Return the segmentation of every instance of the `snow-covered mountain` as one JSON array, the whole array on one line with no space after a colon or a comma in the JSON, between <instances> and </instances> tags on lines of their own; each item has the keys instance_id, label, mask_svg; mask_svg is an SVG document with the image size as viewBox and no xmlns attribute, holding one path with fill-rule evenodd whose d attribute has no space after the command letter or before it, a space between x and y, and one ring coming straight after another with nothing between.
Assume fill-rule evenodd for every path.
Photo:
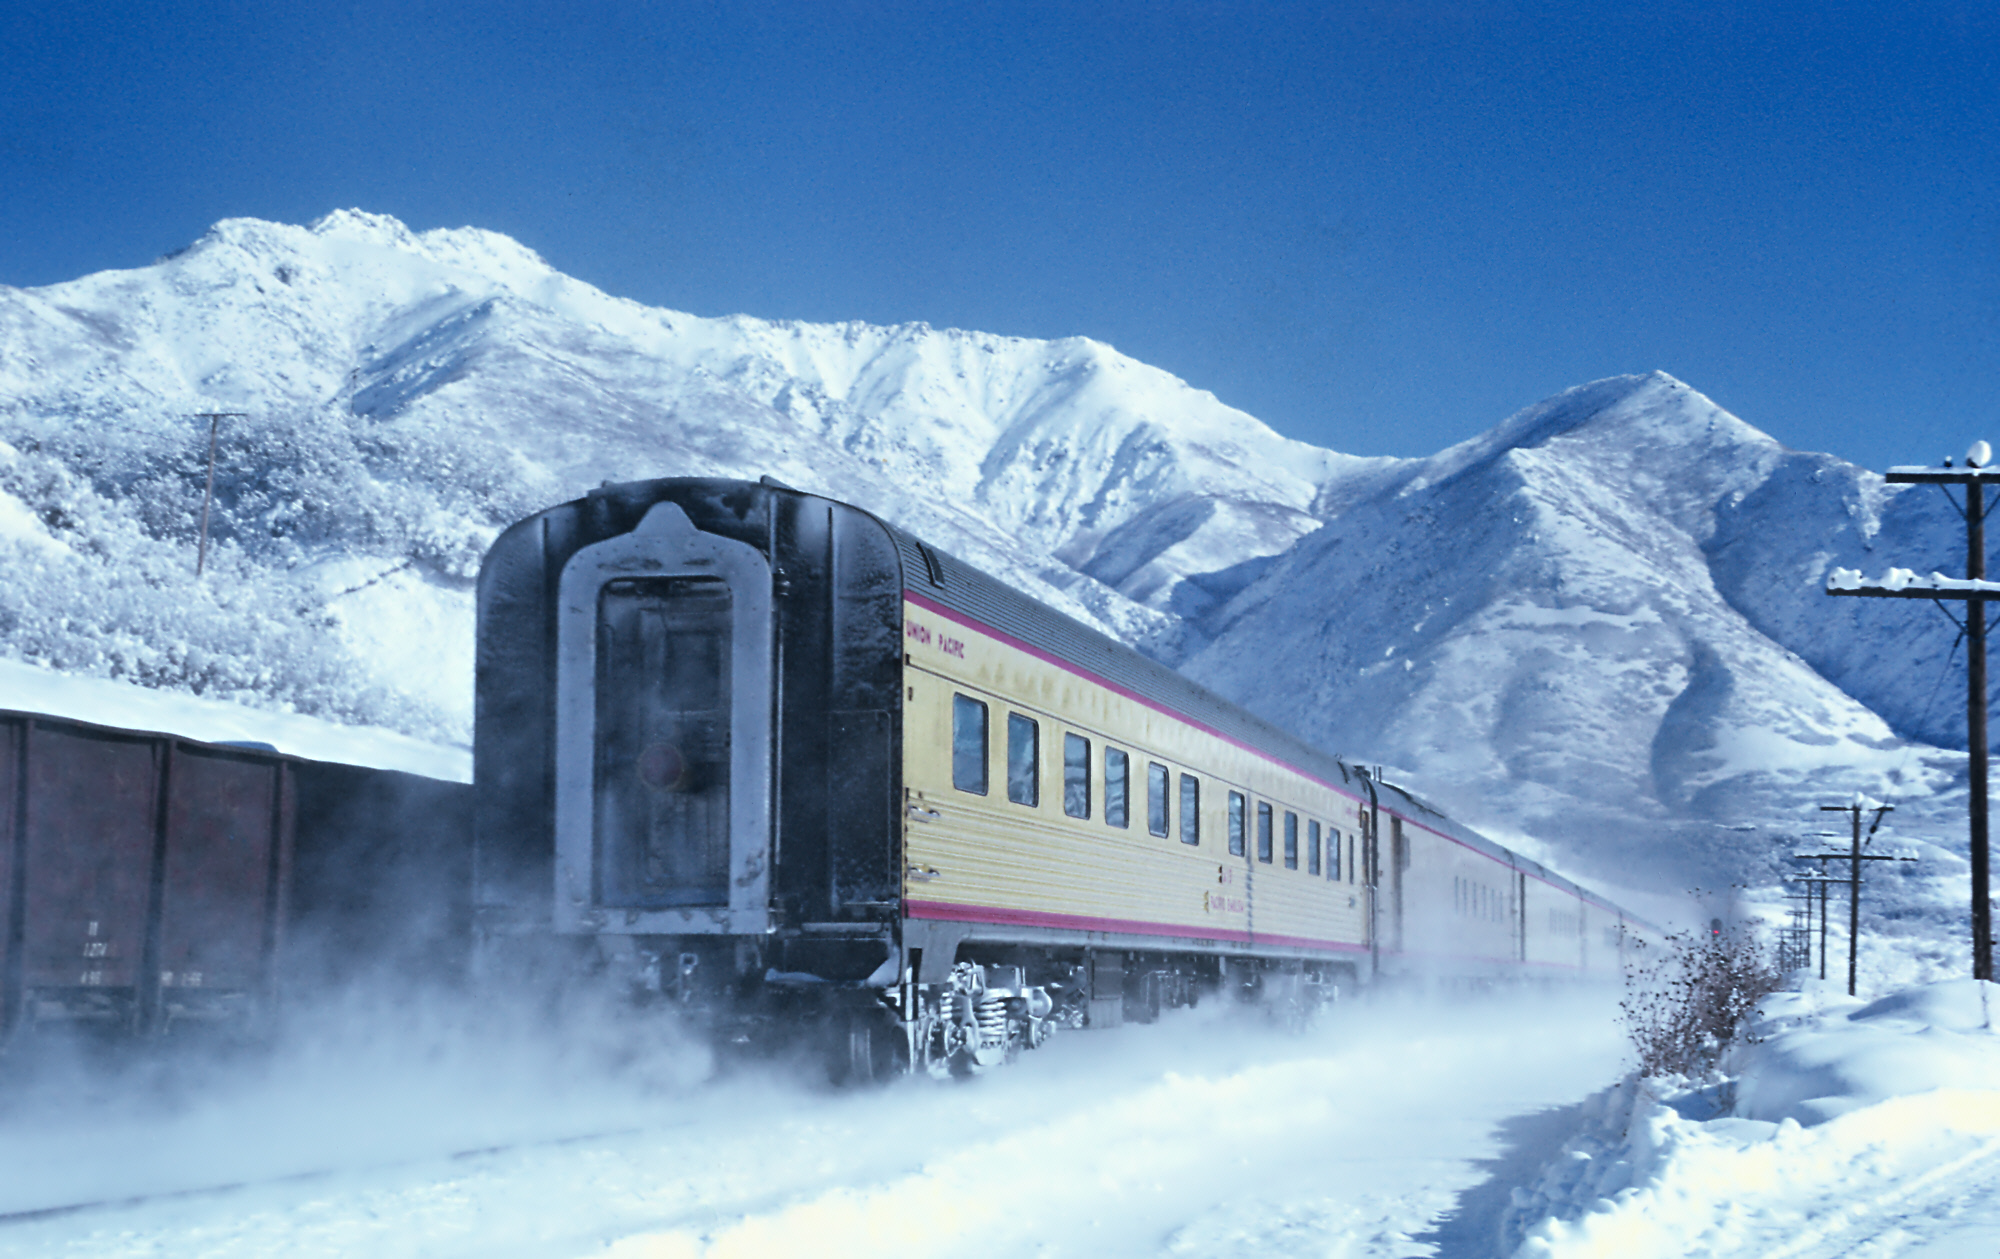
<instances>
[{"instance_id":1,"label":"snow-covered mountain","mask_svg":"<svg viewBox=\"0 0 2000 1259\"><path fill-rule=\"evenodd\" d=\"M1945 504L1891 491L1877 477L1825 456L1792 453L1680 382L1660 373L1583 385L1521 412L1484 436L1398 470L1197 623L1208 644L1185 663L1186 672L1328 746L1400 766L1467 813L1596 851L1614 868L1651 856L1689 876L1747 873L1769 854L1736 826L1808 823L1815 804L1860 789L1882 796L1933 796L1955 767L1898 731L1952 742L1951 700L1925 714L1909 700L1934 690L1951 627L1930 608L1829 600L1820 589L1830 563L1883 567L1868 551L1892 532L1899 561L1953 562L1937 550Z\"/></svg>"},{"instance_id":2,"label":"snow-covered mountain","mask_svg":"<svg viewBox=\"0 0 2000 1259\"><path fill-rule=\"evenodd\" d=\"M390 218L342 211L304 228L237 218L151 266L0 294L0 637L6 653L64 669L228 696L459 741L469 729L471 582L483 545L510 520L609 480L673 474L767 475L867 506L1342 753L1391 766L1496 831L1538 834L1614 873L1636 852L1700 874L1741 867L1770 843L1725 827L1801 818L1831 792L1948 796L1964 764L1928 745L1961 746L1947 621L1919 605L1827 600L1819 588L1828 566L1957 568L1957 517L1935 492L1905 493L1834 457L1790 452L1670 376L1621 377L1573 389L1429 459L1358 459L1289 440L1188 384L1085 338L1039 341L933 328L711 319L641 306L564 276L509 238L474 229L414 233ZM221 421L209 573L192 578L210 427L202 412L244 412Z\"/></svg>"},{"instance_id":3,"label":"snow-covered mountain","mask_svg":"<svg viewBox=\"0 0 2000 1259\"><path fill-rule=\"evenodd\" d=\"M390 218L342 211L307 228L233 219L156 265L0 296L0 526L27 547L9 604L12 649L66 667L256 693L463 734L470 701L465 586L493 532L521 515L609 480L673 474L768 475L869 506L1124 638L1172 634L1174 607L1213 600L1185 579L1282 550L1319 523L1311 508L1337 474L1376 465L1291 441L1175 378L1080 337L1053 343L946 330L697 318L617 299L560 274L511 239L475 229L414 234ZM297 653L277 604L298 605L314 636L341 643L374 689L268 677L254 657ZM179 579L197 531L209 424L198 412L246 412L221 424L215 577L199 589ZM104 605L56 609L49 599L73 583L107 591ZM68 571L93 553L120 558L82 579ZM140 608L165 588L178 591L157 614ZM254 644L252 659L228 664L231 643ZM414 613L425 633L418 651L404 622ZM449 669L425 663L441 641ZM62 570L38 585L34 565Z\"/></svg>"}]
</instances>

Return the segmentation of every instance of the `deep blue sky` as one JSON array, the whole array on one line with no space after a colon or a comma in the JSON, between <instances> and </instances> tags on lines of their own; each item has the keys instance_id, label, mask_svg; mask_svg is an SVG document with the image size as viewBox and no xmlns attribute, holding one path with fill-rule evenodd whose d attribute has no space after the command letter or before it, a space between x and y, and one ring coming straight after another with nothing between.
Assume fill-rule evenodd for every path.
<instances>
[{"instance_id":1,"label":"deep blue sky","mask_svg":"<svg viewBox=\"0 0 2000 1259\"><path fill-rule=\"evenodd\" d=\"M9 0L0 19L0 284L35 285L149 261L230 215L304 222L346 205L394 214L417 228L474 224L514 234L562 269L621 295L702 314L933 323L1030 336L1089 335L1176 373L1292 435L1354 453L1427 454L1565 386L1616 373L1666 369L1792 446L1831 450L1870 465L1933 459L2000 432L2000 28L1993 5L1080 4L518 5L481 3L106 5Z\"/></svg>"}]
</instances>

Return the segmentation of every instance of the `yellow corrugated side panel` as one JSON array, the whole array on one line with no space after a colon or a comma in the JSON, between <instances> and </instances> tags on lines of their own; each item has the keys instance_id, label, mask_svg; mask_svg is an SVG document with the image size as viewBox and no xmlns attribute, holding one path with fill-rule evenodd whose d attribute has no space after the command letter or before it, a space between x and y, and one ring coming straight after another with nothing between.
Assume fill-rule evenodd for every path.
<instances>
[{"instance_id":1,"label":"yellow corrugated side panel","mask_svg":"<svg viewBox=\"0 0 2000 1259\"><path fill-rule=\"evenodd\" d=\"M906 896L926 902L1176 926L1193 936L1244 931L1247 914L1231 911L1217 894L1218 860L1205 846L1194 848L1146 832L1142 779L1127 828L1110 827L1101 820L1102 800L1094 800L1092 819L1069 819L1060 810L1060 728L1045 713L1041 716L1041 805L1030 809L1006 798L1005 723L1008 711L1022 711L983 689L954 686L950 680L912 670L906 720L906 781L913 795L906 828ZM979 796L950 787L950 698L956 691L989 704L988 794ZM1093 759L1101 765L1101 748L1093 747Z\"/></svg>"},{"instance_id":2,"label":"yellow corrugated side panel","mask_svg":"<svg viewBox=\"0 0 2000 1259\"><path fill-rule=\"evenodd\" d=\"M1554 968L1575 968L1581 959L1576 934L1567 928L1567 916L1575 914L1578 904L1576 896L1531 877L1528 881L1528 962Z\"/></svg>"},{"instance_id":3,"label":"yellow corrugated side panel","mask_svg":"<svg viewBox=\"0 0 2000 1259\"><path fill-rule=\"evenodd\" d=\"M984 910L1096 920L1107 930L1128 922L1195 938L1240 938L1254 922L1258 932L1360 945L1366 940L1361 890L1344 877L1339 881L1268 867L1258 869L1254 914L1249 857L1230 857L1226 845L1226 798L1231 788L1276 801L1347 835L1358 826L1358 802L1168 714L967 626L907 604L905 781L910 797L906 827L906 896L914 901ZM961 792L951 785L951 711L954 692L988 704L988 794ZM1006 795L1008 713L1018 713L1038 722L1039 806L1013 804ZM1091 740L1091 817L1074 819L1063 812L1063 734L1074 733ZM1128 827L1112 827L1103 820L1103 751L1106 744L1130 753ZM1161 762L1173 773L1171 835L1158 837L1147 831L1147 766ZM1201 843L1180 843L1179 775L1194 772L1201 778Z\"/></svg>"},{"instance_id":4,"label":"yellow corrugated side panel","mask_svg":"<svg viewBox=\"0 0 2000 1259\"><path fill-rule=\"evenodd\" d=\"M1414 954L1469 961L1513 962L1516 958L1517 900L1510 887L1515 875L1511 867L1419 824L1405 822L1406 834L1412 835L1412 869L1406 872L1406 906L1410 907L1405 926L1405 949ZM1420 895L1410 895L1412 885L1423 887Z\"/></svg>"}]
</instances>

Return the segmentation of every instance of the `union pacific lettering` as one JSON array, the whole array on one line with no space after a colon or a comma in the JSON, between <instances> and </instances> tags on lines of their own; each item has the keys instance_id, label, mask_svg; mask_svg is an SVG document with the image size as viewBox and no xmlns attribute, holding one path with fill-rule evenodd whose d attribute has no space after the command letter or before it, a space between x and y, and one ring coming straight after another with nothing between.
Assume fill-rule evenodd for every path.
<instances>
[{"instance_id":1,"label":"union pacific lettering","mask_svg":"<svg viewBox=\"0 0 2000 1259\"><path fill-rule=\"evenodd\" d=\"M930 627L916 620L906 618L906 638L922 645L931 646L946 655L963 659L965 654L965 643L958 638L942 633L933 633Z\"/></svg>"}]
</instances>

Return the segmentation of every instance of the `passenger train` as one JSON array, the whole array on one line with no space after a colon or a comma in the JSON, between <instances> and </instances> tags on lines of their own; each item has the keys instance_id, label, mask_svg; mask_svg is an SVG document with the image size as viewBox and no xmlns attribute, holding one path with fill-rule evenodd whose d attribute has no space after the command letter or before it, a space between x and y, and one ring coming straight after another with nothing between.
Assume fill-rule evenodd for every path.
<instances>
[{"instance_id":1,"label":"passenger train","mask_svg":"<svg viewBox=\"0 0 2000 1259\"><path fill-rule=\"evenodd\" d=\"M466 786L32 713L0 712L0 1041L55 1024L155 1034L198 1026L253 1026L278 1005L375 968L451 984L610 983L632 999L706 1021L725 1040L761 1044L809 1035L844 1079L982 1071L1068 1028L1104 1028L1219 995L1295 1018L1374 981L1609 977L1659 930L1358 767L1325 753L858 508L767 481L670 479L612 485L519 522L496 540L479 575L474 784Z\"/></svg>"},{"instance_id":2,"label":"passenger train","mask_svg":"<svg viewBox=\"0 0 2000 1259\"><path fill-rule=\"evenodd\" d=\"M542 966L552 945L659 1001L701 1011L729 1035L755 1037L761 1024L825 1030L841 1076L973 1071L1005 1061L1063 1028L1114 1026L1219 993L1295 1016L1382 977L1483 981L1512 976L1608 977L1658 929L1355 766L1314 748L1153 661L858 508L765 480L670 479L611 485L518 522L492 545L479 579L472 906L478 950L495 967Z\"/></svg>"}]
</instances>

